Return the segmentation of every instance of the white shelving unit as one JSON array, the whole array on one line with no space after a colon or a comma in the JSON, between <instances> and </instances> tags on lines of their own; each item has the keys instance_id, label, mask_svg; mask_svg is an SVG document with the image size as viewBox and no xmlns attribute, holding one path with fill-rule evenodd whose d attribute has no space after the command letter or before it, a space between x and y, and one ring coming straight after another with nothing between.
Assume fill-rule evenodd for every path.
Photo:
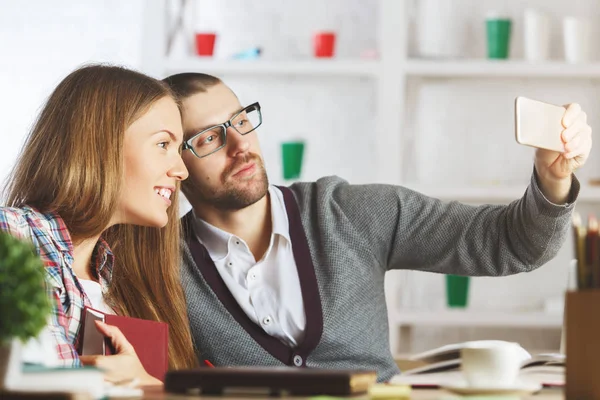
<instances>
[{"instance_id":1,"label":"white shelving unit","mask_svg":"<svg viewBox=\"0 0 600 400\"><path fill-rule=\"evenodd\" d=\"M213 61L197 57L186 59L168 59L165 71L170 74L193 71L201 71L218 75L223 74L253 76L261 75L278 76L352 76L372 78L378 77L380 73L380 62L376 60L312 60L286 61L253 60L225 61L219 60Z\"/></svg>"},{"instance_id":2,"label":"white shelving unit","mask_svg":"<svg viewBox=\"0 0 600 400\"><path fill-rule=\"evenodd\" d=\"M146 3L143 61L145 71L158 77L179 72L199 71L216 74L232 74L244 76L355 76L373 79L376 89L376 165L375 178L379 183L404 184L401 158L397 155L403 153L403 127L407 81L411 79L446 79L467 78L490 79L511 77L516 78L600 78L600 63L581 65L570 65L562 62L532 63L508 60L504 61L474 60L439 61L414 59L408 57L408 17L411 0L379 0L378 42L379 60L346 60L342 59L274 61L262 60L215 60L196 57L169 59L164 54L166 39L165 0L158 0ZM389 306L390 340L392 352L396 354L399 341L399 327L419 325L463 326L468 325L488 326L497 325L507 326L558 327L561 323L560 316L540 314L492 313L469 311L438 311L432 319L430 312L398 311ZM413 189L440 199L473 202L506 202L519 198L525 190L525 186L512 186L422 187L408 185ZM600 203L600 187L582 187L579 201ZM386 296L388 305L398 304L397 300L398 291L394 279L386 279Z\"/></svg>"},{"instance_id":3,"label":"white shelving unit","mask_svg":"<svg viewBox=\"0 0 600 400\"><path fill-rule=\"evenodd\" d=\"M576 65L558 61L538 63L508 60L476 60L436 61L413 59L408 59L405 65L405 74L411 77L454 78L503 78L507 77L518 78L580 78L585 79L600 78L600 63L595 63Z\"/></svg>"},{"instance_id":4,"label":"white shelving unit","mask_svg":"<svg viewBox=\"0 0 600 400\"><path fill-rule=\"evenodd\" d=\"M411 348L414 339L413 328L418 327L453 328L493 328L534 329L557 330L563 328L563 316L559 314L527 311L519 312L494 311L461 309L442 309L440 310L399 310L394 312L395 330L399 331L405 347ZM399 345L396 346L394 354L398 354Z\"/></svg>"},{"instance_id":5,"label":"white shelving unit","mask_svg":"<svg viewBox=\"0 0 600 400\"><path fill-rule=\"evenodd\" d=\"M200 71L208 73L244 76L318 76L357 77L373 79L376 86L377 122L377 135L382 140L377 140L376 171L374 175L377 181L397 184L401 182L400 165L396 157L389 157L389 149L401 149L401 137L396 133L401 131L404 96L404 65L406 51L405 26L398 23L398 16L404 15L408 0L380 0L378 32L380 58L376 60L348 59L313 59L282 61L268 60L223 60L194 56L172 59L165 55L167 31L166 10L168 0L157 0L146 3L144 22L144 47L142 51L142 62L145 72L161 78L169 74L193 71Z\"/></svg>"},{"instance_id":6,"label":"white shelving unit","mask_svg":"<svg viewBox=\"0 0 600 400\"><path fill-rule=\"evenodd\" d=\"M476 310L458 310L444 309L442 310L433 310L421 311L403 310L395 313L396 325L400 327L426 326L481 327L502 327L525 328L561 328L563 323L561 314L553 314L541 312L507 312Z\"/></svg>"}]
</instances>

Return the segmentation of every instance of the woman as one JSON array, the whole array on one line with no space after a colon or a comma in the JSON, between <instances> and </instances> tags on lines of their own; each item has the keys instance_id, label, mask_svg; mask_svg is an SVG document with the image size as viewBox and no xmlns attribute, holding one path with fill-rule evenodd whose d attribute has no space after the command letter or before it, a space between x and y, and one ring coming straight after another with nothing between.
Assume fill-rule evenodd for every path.
<instances>
[{"instance_id":1,"label":"woman","mask_svg":"<svg viewBox=\"0 0 600 400\"><path fill-rule=\"evenodd\" d=\"M177 211L179 182L188 176L179 153L183 137L178 104L169 88L162 82L133 71L113 66L91 65L74 71L62 81L50 96L27 140L7 186L8 207L0 208L0 228L14 235L32 241L46 265L48 287L55 300L50 329L56 341L59 356L65 365L79 366L83 361L107 369L107 379L115 382L136 378L143 384L161 383L145 372L131 346L117 328L101 324L98 328L112 340L118 354L104 357L80 358L77 352L81 344L82 311L85 306L100 308L123 315L169 323L169 367L175 369L192 367L196 364L183 296L178 277L179 243L179 225Z\"/></svg>"}]
</instances>

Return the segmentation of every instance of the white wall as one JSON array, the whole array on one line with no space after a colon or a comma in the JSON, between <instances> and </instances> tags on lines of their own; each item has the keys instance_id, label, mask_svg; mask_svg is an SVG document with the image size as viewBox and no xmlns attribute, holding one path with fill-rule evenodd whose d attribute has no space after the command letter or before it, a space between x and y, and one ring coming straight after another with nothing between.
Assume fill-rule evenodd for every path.
<instances>
[{"instance_id":1,"label":"white wall","mask_svg":"<svg viewBox=\"0 0 600 400\"><path fill-rule=\"evenodd\" d=\"M2 0L0 16L0 52L3 60L0 64L0 87L2 91L0 98L0 108L2 116L2 145L0 149L0 180L4 181L11 169L38 111L47 97L62 78L78 66L91 62L108 62L136 68L140 66L142 0L121 1L117 0L80 0L76 1L60 0L36 0L18 1Z\"/></svg>"}]
</instances>

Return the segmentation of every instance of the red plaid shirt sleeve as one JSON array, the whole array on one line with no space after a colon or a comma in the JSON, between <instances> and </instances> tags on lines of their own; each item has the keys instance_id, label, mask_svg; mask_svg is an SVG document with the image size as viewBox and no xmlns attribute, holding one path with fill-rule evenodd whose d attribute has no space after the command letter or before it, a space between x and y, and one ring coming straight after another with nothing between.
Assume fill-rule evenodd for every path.
<instances>
[{"instance_id":1,"label":"red plaid shirt sleeve","mask_svg":"<svg viewBox=\"0 0 600 400\"><path fill-rule=\"evenodd\" d=\"M51 304L51 313L48 327L55 340L58 356L63 366L81 366L75 346L75 338L77 333L69 332L69 319L59 294L64 289L63 285L64 279L62 268L62 259L57 248L51 248L47 243L53 243L52 238L53 231L46 230L42 225L38 225L34 219L24 217L27 211L23 209L0 207L0 230L8 233L20 239L32 242L36 250L45 264L48 296L52 299ZM49 223L53 226L63 222L59 221L48 220L44 223ZM39 245L44 242L44 246Z\"/></svg>"},{"instance_id":2,"label":"red plaid shirt sleeve","mask_svg":"<svg viewBox=\"0 0 600 400\"><path fill-rule=\"evenodd\" d=\"M58 295L55 290L49 290L49 294L53 300L49 329L56 342L57 354L62 366L71 366L76 367L81 365L77 351L73 343L68 338L66 334L68 325L66 316L62 304Z\"/></svg>"}]
</instances>

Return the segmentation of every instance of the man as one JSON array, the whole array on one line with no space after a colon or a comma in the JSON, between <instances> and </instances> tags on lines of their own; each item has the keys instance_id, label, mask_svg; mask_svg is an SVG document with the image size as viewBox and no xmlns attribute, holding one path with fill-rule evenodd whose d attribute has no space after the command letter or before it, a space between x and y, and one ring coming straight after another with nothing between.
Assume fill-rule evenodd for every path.
<instances>
[{"instance_id":1,"label":"man","mask_svg":"<svg viewBox=\"0 0 600 400\"><path fill-rule=\"evenodd\" d=\"M537 150L531 183L523 197L507 206L469 206L457 203L443 203L405 188L388 185L351 185L336 176L280 188L268 185L256 129L262 121L259 103L243 107L233 92L216 77L191 73L171 76L165 80L181 98L185 142L182 156L191 176L181 187L194 209L184 217L185 234L182 273L192 331L199 356L217 365L283 365L331 368L360 368L377 370L380 381L399 373L388 346L388 325L384 292L384 278L386 270L407 268L458 275L496 276L531 271L553 258L565 239L580 185L572 172L584 163L591 149L591 130L578 104L569 106L564 117L565 153Z\"/></svg>"}]
</instances>

